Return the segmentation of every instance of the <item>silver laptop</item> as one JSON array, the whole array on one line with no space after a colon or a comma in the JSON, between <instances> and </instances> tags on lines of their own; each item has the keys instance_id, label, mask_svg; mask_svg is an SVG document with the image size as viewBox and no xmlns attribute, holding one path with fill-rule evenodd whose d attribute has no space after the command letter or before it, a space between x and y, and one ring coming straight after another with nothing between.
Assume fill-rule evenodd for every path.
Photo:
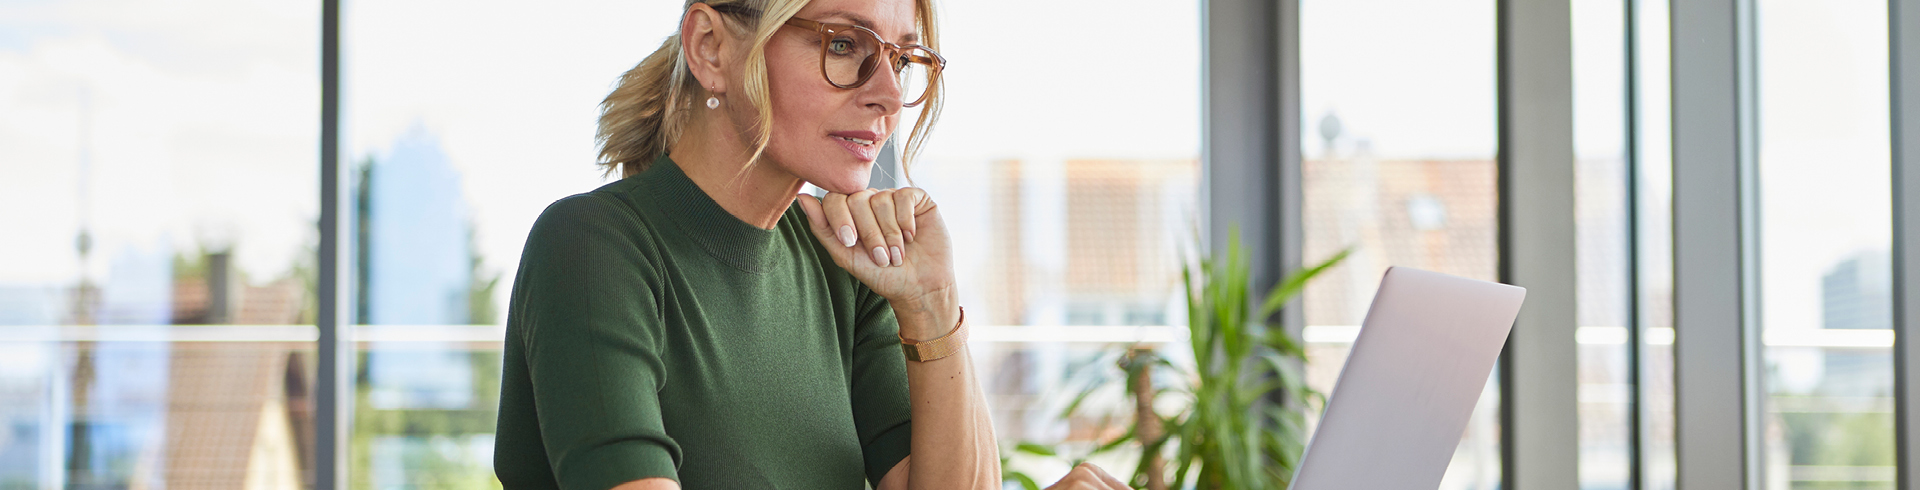
<instances>
[{"instance_id":1,"label":"silver laptop","mask_svg":"<svg viewBox=\"0 0 1920 490\"><path fill-rule=\"evenodd\" d=\"M1523 288L1396 266L1387 270L1290 488L1296 490L1366 489L1372 490L1437 489L1525 297Z\"/></svg>"}]
</instances>

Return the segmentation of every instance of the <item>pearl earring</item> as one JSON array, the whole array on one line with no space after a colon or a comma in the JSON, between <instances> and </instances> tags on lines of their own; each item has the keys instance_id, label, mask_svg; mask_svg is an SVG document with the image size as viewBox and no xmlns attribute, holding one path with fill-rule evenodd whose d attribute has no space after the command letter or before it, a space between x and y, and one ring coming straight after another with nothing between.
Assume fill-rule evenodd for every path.
<instances>
[{"instance_id":1,"label":"pearl earring","mask_svg":"<svg viewBox=\"0 0 1920 490\"><path fill-rule=\"evenodd\" d=\"M706 106L710 109L716 109L720 104L720 100L716 97L710 97L706 100Z\"/></svg>"}]
</instances>

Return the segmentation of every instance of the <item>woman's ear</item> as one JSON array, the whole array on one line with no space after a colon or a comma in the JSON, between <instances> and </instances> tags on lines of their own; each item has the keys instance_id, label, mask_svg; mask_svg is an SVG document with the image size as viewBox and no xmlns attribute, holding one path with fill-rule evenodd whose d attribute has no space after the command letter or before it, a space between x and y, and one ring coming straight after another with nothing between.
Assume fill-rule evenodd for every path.
<instances>
[{"instance_id":1,"label":"woman's ear","mask_svg":"<svg viewBox=\"0 0 1920 490\"><path fill-rule=\"evenodd\" d=\"M682 54L691 72L704 89L715 94L723 94L727 88L727 74L724 61L735 40L727 30L721 14L705 3L694 3L688 8L680 30Z\"/></svg>"}]
</instances>

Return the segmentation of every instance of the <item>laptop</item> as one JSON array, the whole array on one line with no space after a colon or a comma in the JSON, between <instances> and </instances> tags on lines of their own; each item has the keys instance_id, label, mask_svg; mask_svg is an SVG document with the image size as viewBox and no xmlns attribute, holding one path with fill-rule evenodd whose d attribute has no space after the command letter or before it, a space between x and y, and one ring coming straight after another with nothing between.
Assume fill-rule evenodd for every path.
<instances>
[{"instance_id":1,"label":"laptop","mask_svg":"<svg viewBox=\"0 0 1920 490\"><path fill-rule=\"evenodd\" d=\"M1438 487L1524 300L1525 288L1394 266L1386 272L1290 487L1294 490L1366 489L1373 490L1431 490Z\"/></svg>"}]
</instances>

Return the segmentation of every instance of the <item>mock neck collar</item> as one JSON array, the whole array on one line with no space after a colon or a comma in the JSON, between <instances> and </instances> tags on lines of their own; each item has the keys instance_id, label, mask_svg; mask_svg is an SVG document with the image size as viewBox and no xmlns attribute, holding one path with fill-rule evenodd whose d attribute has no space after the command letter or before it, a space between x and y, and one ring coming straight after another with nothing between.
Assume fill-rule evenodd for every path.
<instances>
[{"instance_id":1,"label":"mock neck collar","mask_svg":"<svg viewBox=\"0 0 1920 490\"><path fill-rule=\"evenodd\" d=\"M773 246L777 241L779 226L772 230L763 229L743 221L729 213L693 181L667 155L662 155L646 170L633 177L640 182L636 188L642 197L668 217L678 229L716 258L746 272L760 272L766 270L773 257Z\"/></svg>"}]
</instances>

